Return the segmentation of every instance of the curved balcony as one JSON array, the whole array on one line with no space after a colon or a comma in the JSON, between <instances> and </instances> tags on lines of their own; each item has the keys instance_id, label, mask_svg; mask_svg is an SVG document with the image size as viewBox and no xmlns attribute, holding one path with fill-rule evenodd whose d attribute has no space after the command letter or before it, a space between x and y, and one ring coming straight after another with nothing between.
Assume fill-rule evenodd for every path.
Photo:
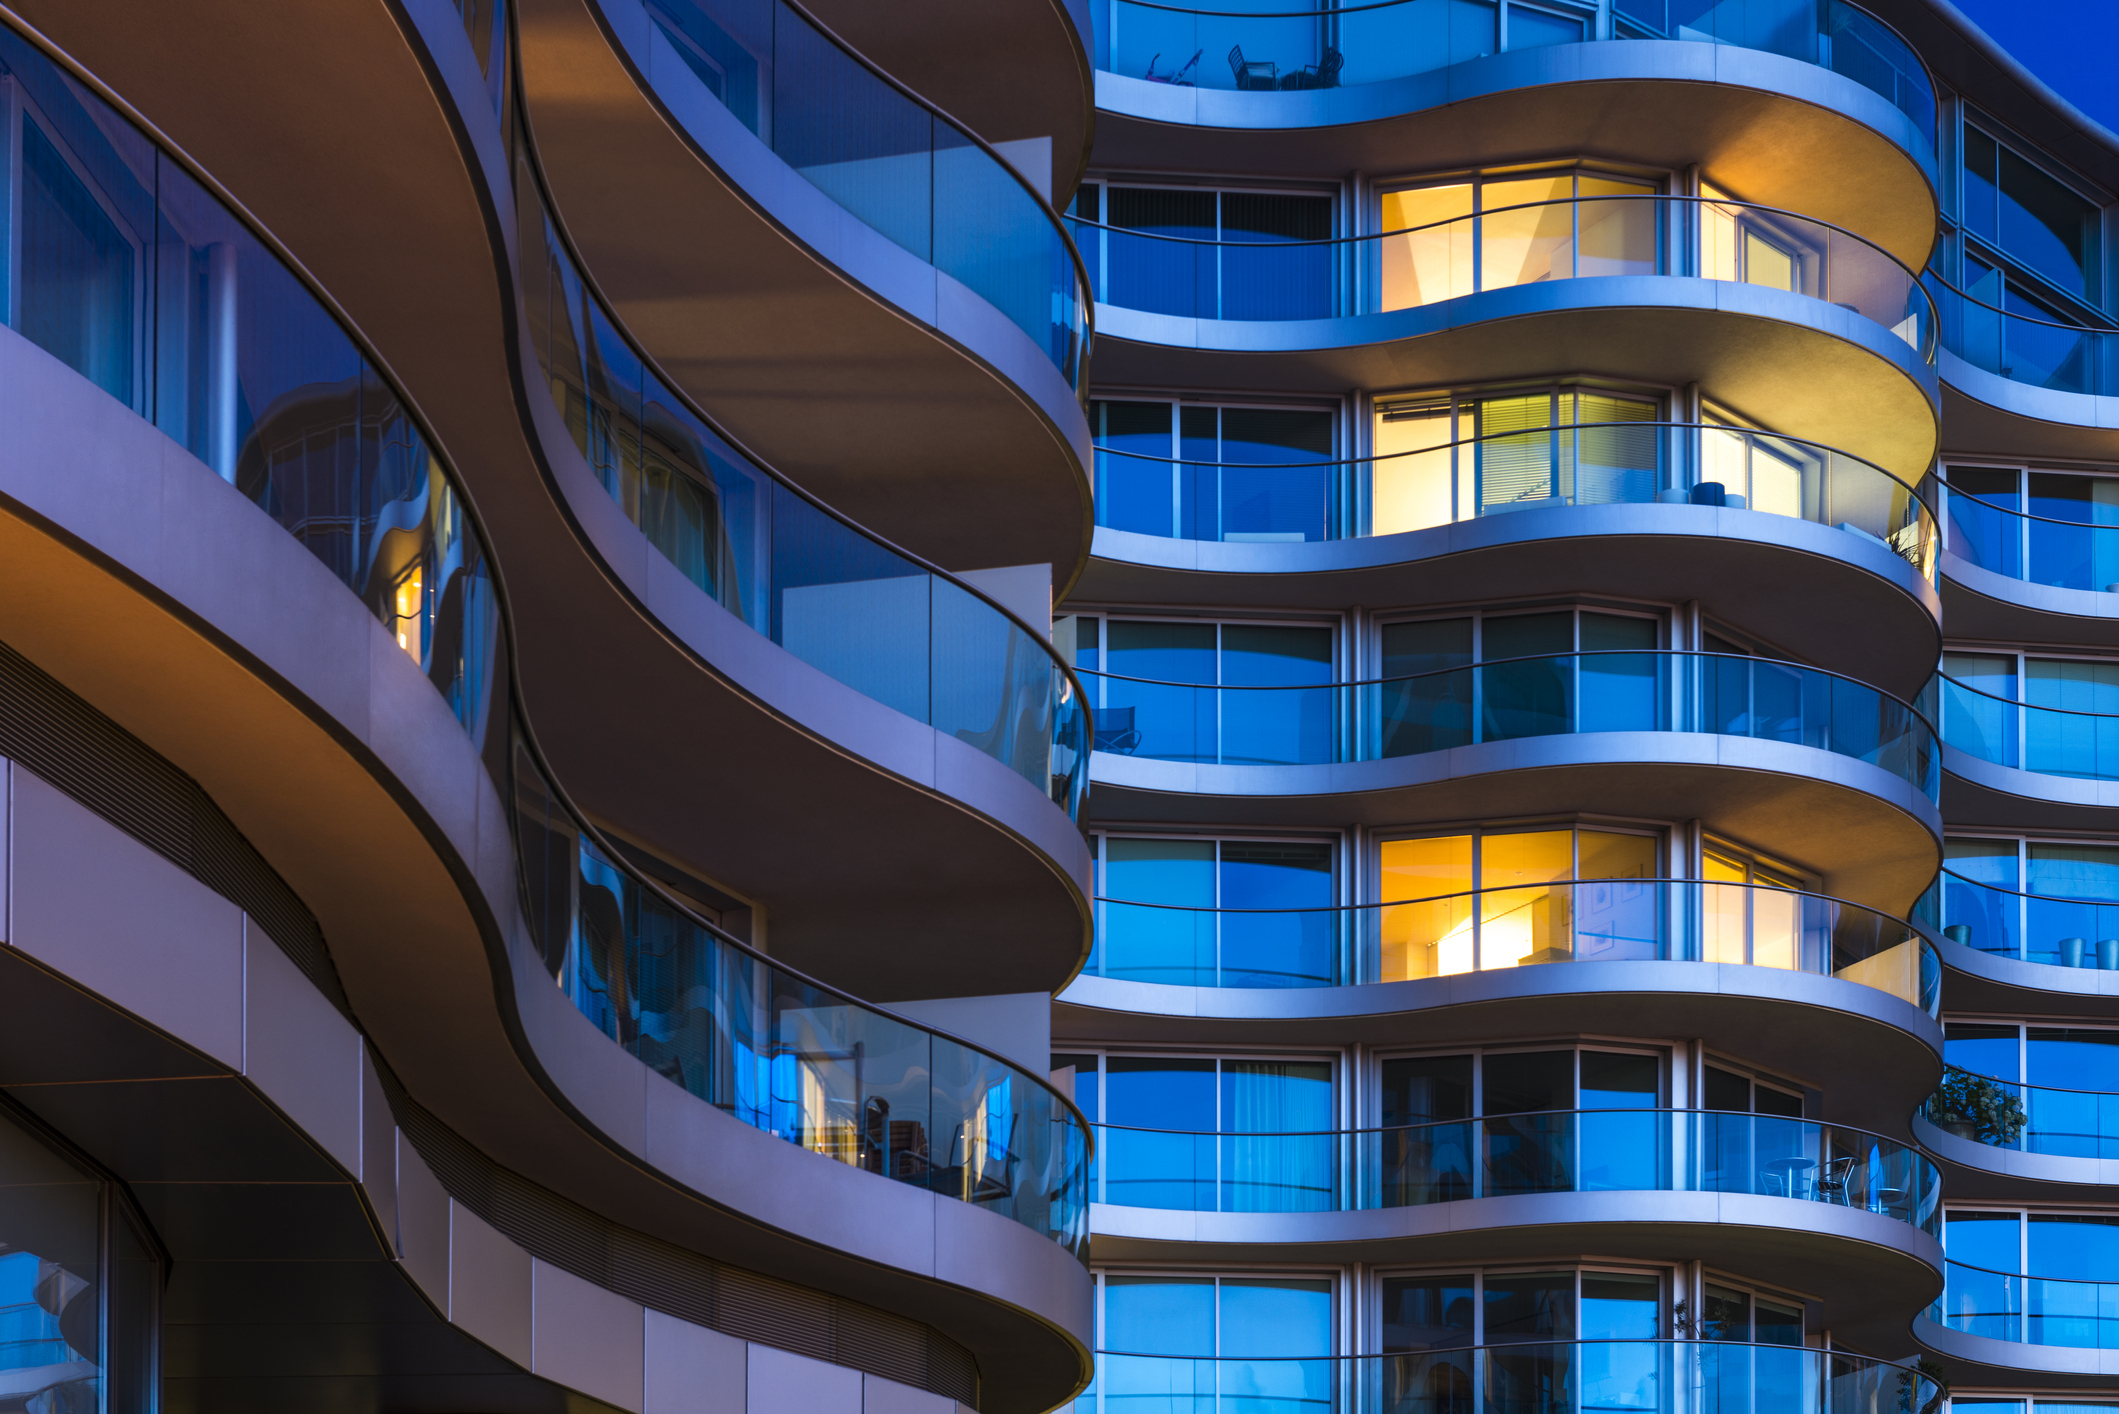
<instances>
[{"instance_id":1,"label":"curved balcony","mask_svg":"<svg viewBox=\"0 0 2119 1414\"><path fill-rule=\"evenodd\" d=\"M952 577L819 505L714 427L666 378L597 296L544 206L526 161L516 195L526 393L562 511L523 552L541 565L577 564L597 582L568 593L553 569L522 591L547 596L522 618L545 739L571 776L593 784L583 803L673 859L705 863L721 885L770 910L776 952L876 998L1049 990L1076 967L1087 941L1084 841L1072 824L1086 786L1087 723L1080 686L1047 641L1050 588L1044 566ZM584 675L654 684L663 711L718 748L702 761L660 735L632 744L614 732L605 706L576 686ZM841 826L870 845L825 859L792 843L812 837L814 798L832 798ZM616 584L611 620L585 624L578 597ZM1008 929L1018 946L1000 954L982 944L994 927ZM903 928L918 946L875 946ZM721 808L697 810L704 793Z\"/></svg>"},{"instance_id":2,"label":"curved balcony","mask_svg":"<svg viewBox=\"0 0 2119 1414\"><path fill-rule=\"evenodd\" d=\"M892 540L951 568L1047 562L1065 585L1088 545L1087 428L1073 387L1087 360L1091 310L1080 260L1045 197L989 145L880 72L785 0L730 11L680 0L530 0L517 8L524 108L553 201L598 288L682 393L801 486Z\"/></svg>"},{"instance_id":3,"label":"curved balcony","mask_svg":"<svg viewBox=\"0 0 2119 1414\"><path fill-rule=\"evenodd\" d=\"M2031 514L1939 482L1947 531L1942 551L1943 599L1953 631L1973 640L2066 643L2119 648L2119 546L2119 526Z\"/></svg>"},{"instance_id":4,"label":"curved balcony","mask_svg":"<svg viewBox=\"0 0 2119 1414\"><path fill-rule=\"evenodd\" d=\"M879 539L804 493L732 444L662 378L592 292L548 219L546 259L523 278L534 348L555 409L601 487L671 570L752 630L867 697L972 746L1028 780L1074 818L1085 788L1086 715L1079 683L1046 637L974 586Z\"/></svg>"},{"instance_id":5,"label":"curved balcony","mask_svg":"<svg viewBox=\"0 0 2119 1414\"><path fill-rule=\"evenodd\" d=\"M1940 755L1933 730L1918 709L1874 687L1818 669L1764 659L1681 652L1610 651L1511 659L1370 682L1215 686L1153 681L1082 669L1098 717L1092 771L1097 819L1245 821L1264 808L1281 825L1357 820L1399 824L1573 810L1712 819L1759 847L1821 870L1829 891L1895 910L1909 906L1931 879L1938 860Z\"/></svg>"},{"instance_id":6,"label":"curved balcony","mask_svg":"<svg viewBox=\"0 0 2119 1414\"><path fill-rule=\"evenodd\" d=\"M1812 1290L1864 1289L1844 1307L1916 1309L1938 1286L1941 1178L1938 1168L1914 1147L1866 1131L1782 1117L1695 1111L1615 1109L1514 1114L1342 1133L1196 1133L1099 1124L1092 1249L1098 1261L1393 1261L1510 1260L1578 1250L1637 1256L1685 1251L1765 1280L1793 1281L1800 1270L1812 1272Z\"/></svg>"},{"instance_id":7,"label":"curved balcony","mask_svg":"<svg viewBox=\"0 0 2119 1414\"><path fill-rule=\"evenodd\" d=\"M1917 484L1935 453L1934 307L1914 271L1881 247L1830 224L1778 209L1708 198L1612 195L1527 203L1390 232L1317 240L1219 241L1070 219L1098 296L1099 378L1115 385L1225 385L1232 374L1283 391L1477 383L1573 367L1673 386L1698 381L1737 407L1772 407L1776 419Z\"/></svg>"},{"instance_id":8,"label":"curved balcony","mask_svg":"<svg viewBox=\"0 0 2119 1414\"><path fill-rule=\"evenodd\" d=\"M1421 1411L1471 1409L1622 1409L1631 1414L1685 1414L1698 1408L1800 1410L1924 1410L1940 1406L1941 1389L1917 1370L1848 1353L1795 1346L1688 1340L1539 1340L1473 1345L1469 1328L1416 1352L1380 1355L1301 1357L1214 1357L1098 1350L1095 1385L1073 1405L1078 1414L1116 1406L1146 1414L1188 1414L1218 1408L1250 1408Z\"/></svg>"},{"instance_id":9,"label":"curved balcony","mask_svg":"<svg viewBox=\"0 0 2119 1414\"><path fill-rule=\"evenodd\" d=\"M1950 1191L1959 1198L2020 1198L2029 1183L2043 1200L2096 1202L2110 1195L2100 1190L2119 1183L2119 1094L1998 1080L1946 1065L1943 1086L1925 1102L1916 1121L1916 1136L1934 1156L1964 1172L1964 1180L1953 1176Z\"/></svg>"},{"instance_id":10,"label":"curved balcony","mask_svg":"<svg viewBox=\"0 0 2119 1414\"><path fill-rule=\"evenodd\" d=\"M1846 901L1766 886L1628 879L1560 881L1350 908L1311 910L1220 910L1100 899L1098 942L1088 966L1059 997L1055 1033L1086 1041L1209 1046L1391 1044L1417 1012L1419 1033L1432 1044L1576 1032L1700 1035L1710 1046L1795 1075L1865 1074L1865 1088L1823 1085L1834 1118L1895 1129L1938 1074L1940 973L1935 941L1920 925Z\"/></svg>"},{"instance_id":11,"label":"curved balcony","mask_svg":"<svg viewBox=\"0 0 2119 1414\"><path fill-rule=\"evenodd\" d=\"M1263 4L1256 12L1150 0L1092 0L1097 20L1098 159L1120 170L1240 170L1283 175L1395 169L1415 150L1439 168L1493 161L1499 155L1549 150L1554 132L1614 132L1632 160L1676 170L1698 165L1755 199L1806 208L1877 237L1918 267L1934 239L1937 110L1934 86L1920 58L1891 27L1845 0L1781 0L1735 6L1655 1L1614 10L1610 19L1510 5L1504 28L1496 0L1398 0L1340 5ZM1764 122L1787 137L1787 147L1755 141Z\"/></svg>"},{"instance_id":12,"label":"curved balcony","mask_svg":"<svg viewBox=\"0 0 2119 1414\"><path fill-rule=\"evenodd\" d=\"M2119 420L2119 329L2086 327L1992 304L1956 288L1932 270L1923 275L1937 308L1942 352L1938 358L1954 440L1965 446L2009 447L2016 456L2109 458L2108 430Z\"/></svg>"},{"instance_id":13,"label":"curved balcony","mask_svg":"<svg viewBox=\"0 0 2119 1414\"><path fill-rule=\"evenodd\" d=\"M1945 1265L1945 1291L1915 1327L1916 1337L1945 1354L1983 1364L2109 1374L2113 1361L2081 1358L2084 1353L2119 1351L2119 1283L2060 1279L1997 1271L1949 1260ZM2075 1352L2075 1358L2039 1359L2045 1351ZM2024 1351L2020 1347L2041 1347L2044 1351Z\"/></svg>"},{"instance_id":14,"label":"curved balcony","mask_svg":"<svg viewBox=\"0 0 2119 1414\"><path fill-rule=\"evenodd\" d=\"M1231 1215L1363 1212L1539 1194L1632 1191L1745 1194L1833 1204L1891 1217L1939 1239L1941 1179L1938 1169L1915 1147L1864 1131L1769 1115L1645 1108L1531 1112L1341 1132L1188 1132L1098 1123L1092 1195L1099 1205Z\"/></svg>"},{"instance_id":15,"label":"curved balcony","mask_svg":"<svg viewBox=\"0 0 2119 1414\"><path fill-rule=\"evenodd\" d=\"M995 1212L1040 1233L1086 1261L1088 1128L1079 1110L1046 1079L969 1043L872 1006L767 959L705 919L625 858L555 792L527 743L518 740L515 753L516 832L530 934L547 970L581 1014L650 1070L746 1125L836 1162Z\"/></svg>"},{"instance_id":16,"label":"curved balcony","mask_svg":"<svg viewBox=\"0 0 2119 1414\"><path fill-rule=\"evenodd\" d=\"M880 8L853 0L803 0L809 16L884 71L1001 150L1043 192L1072 192L1088 160L1094 120L1094 75L1088 52L1092 27L1087 0L1021 0L997 5L986 0L946 0L916 7ZM992 62L1005 53L1008 63Z\"/></svg>"},{"instance_id":17,"label":"curved balcony","mask_svg":"<svg viewBox=\"0 0 2119 1414\"><path fill-rule=\"evenodd\" d=\"M1992 694L1945 675L1936 678L1936 700L1943 743L1943 765L1951 779L1953 813L1994 825L2033 828L2110 829L2110 810L2119 807L2119 716L2015 701Z\"/></svg>"},{"instance_id":18,"label":"curved balcony","mask_svg":"<svg viewBox=\"0 0 2119 1414\"><path fill-rule=\"evenodd\" d=\"M1951 974L1952 1004L1970 1012L2035 1016L2060 1013L2119 1017L2119 942L2119 902L2077 899L2024 893L1969 879L1945 869L1912 914L1926 928L1940 934L1940 959Z\"/></svg>"},{"instance_id":19,"label":"curved balcony","mask_svg":"<svg viewBox=\"0 0 2119 1414\"><path fill-rule=\"evenodd\" d=\"M1805 659L1914 690L1928 677L1939 645L1935 517L1914 485L1863 459L1801 439L1736 427L1654 422L1591 422L1465 438L1416 450L1339 461L1212 463L1099 447L1096 454L1098 524L1092 561L1074 592L1093 602L1316 607L1604 591L1676 602L1699 596L1707 614L1741 624L1764 593L1782 608L1775 639ZM1647 554L1616 557L1611 541L1634 540ZM1857 644L1841 628L1849 617L1866 626Z\"/></svg>"},{"instance_id":20,"label":"curved balcony","mask_svg":"<svg viewBox=\"0 0 2119 1414\"><path fill-rule=\"evenodd\" d=\"M156 848L251 888L261 868L291 889L263 891L276 916L264 925L324 992L274 1015L254 1050L206 1001L229 975L245 1008L299 992L276 948L225 904L155 920L219 970L171 985L157 972L101 974L181 1042L259 1069L296 1122L329 1115L328 1141L358 1156L381 1094L341 1088L301 1030L338 994L406 1088L481 1151L573 1201L625 1215L640 1231L832 1292L937 1296L929 1321L1014 1360L999 1398L1041 1409L1077 1383L1088 1287L1071 1252L1008 1218L810 1159L731 1121L726 1127L803 1170L859 1184L871 1197L762 1219L721 1198L739 1185L681 1186L635 1142L648 1117L683 1105L719 1119L578 1021L619 1096L631 1074L634 1104L602 1104L600 1130L551 1078L521 1000L531 992L577 1021L534 954L526 971L510 816L497 791L515 705L515 620L454 469L377 357L209 187L42 55L0 28L8 82L35 95L42 140L81 142L87 155L54 154L12 194L72 214L16 266L11 304L24 327L0 331L0 383L14 435L0 444L5 642L129 727L167 760L142 773L139 743L86 736L124 810L127 790L161 792L140 808ZM986 1164L1033 1175L1035 1135L1002 1133L1008 1107L989 1096ZM193 796L203 789L263 859L218 858L212 833L193 837ZM832 1227L831 1213L905 1213L904 1195L927 1220L878 1233ZM360 1060L360 1038L320 1031L332 1055ZM1003 1272L990 1257L952 1260L951 1241L974 1253L1013 1251Z\"/></svg>"}]
</instances>

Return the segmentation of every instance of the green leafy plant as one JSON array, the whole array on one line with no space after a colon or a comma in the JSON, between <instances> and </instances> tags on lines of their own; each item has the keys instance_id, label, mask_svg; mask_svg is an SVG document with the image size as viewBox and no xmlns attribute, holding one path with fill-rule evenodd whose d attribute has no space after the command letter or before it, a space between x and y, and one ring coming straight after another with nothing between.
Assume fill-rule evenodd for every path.
<instances>
[{"instance_id":1,"label":"green leafy plant","mask_svg":"<svg viewBox=\"0 0 2119 1414\"><path fill-rule=\"evenodd\" d=\"M2026 1113L2013 1088L1989 1078L1951 1067L1929 1101L1930 1118L1942 1126L1970 1126L1977 1142L2004 1147L2015 1145L2026 1125Z\"/></svg>"}]
</instances>

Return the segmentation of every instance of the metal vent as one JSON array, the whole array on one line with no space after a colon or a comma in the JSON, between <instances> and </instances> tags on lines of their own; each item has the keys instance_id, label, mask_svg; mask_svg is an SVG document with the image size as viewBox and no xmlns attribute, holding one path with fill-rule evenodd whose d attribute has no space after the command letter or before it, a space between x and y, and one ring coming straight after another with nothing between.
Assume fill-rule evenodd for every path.
<instances>
[{"instance_id":1,"label":"metal vent","mask_svg":"<svg viewBox=\"0 0 2119 1414\"><path fill-rule=\"evenodd\" d=\"M0 754L15 761L244 910L343 1014L351 1014L317 922L295 894L194 780L6 644L0 642Z\"/></svg>"}]
</instances>

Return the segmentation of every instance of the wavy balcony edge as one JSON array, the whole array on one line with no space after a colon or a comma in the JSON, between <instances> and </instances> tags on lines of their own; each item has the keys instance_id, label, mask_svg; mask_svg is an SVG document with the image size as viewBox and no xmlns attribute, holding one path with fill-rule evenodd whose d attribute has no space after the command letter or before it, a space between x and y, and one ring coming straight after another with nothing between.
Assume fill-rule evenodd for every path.
<instances>
[{"instance_id":1,"label":"wavy balcony edge","mask_svg":"<svg viewBox=\"0 0 2119 1414\"><path fill-rule=\"evenodd\" d=\"M773 149L766 118L738 115L706 87L636 0L529 0L518 25L523 101L558 210L603 292L645 347L663 355L672 377L789 476L856 520L951 567L1049 562L1062 586L1075 576L1089 540L1086 421L1070 378L1021 323L1045 330L1053 316L1035 260L993 259L964 268L972 283L1036 277L1003 299L1019 319L931 261L937 239L995 255L979 222L947 209L937 221L926 182L908 212L859 212L842 202L900 186L856 183L836 197ZM817 143L815 178L855 177L888 155L860 145L893 142L898 123L848 126L822 110L815 122L791 123L787 137ZM1024 204L1071 289L1077 282L1076 257L1042 199L974 137L956 147L994 200ZM819 33L804 52L816 65L794 70L869 85L923 134L933 127L931 112ZM1071 371L1086 354L1090 308L1051 329L1069 332L1062 362ZM787 418L788 377L798 367L808 417ZM941 424L914 412L936 398L959 411ZM1011 448L1006 479L990 476L995 446ZM798 23L782 0L773 13ZM934 512L911 516L909 501Z\"/></svg>"},{"instance_id":2,"label":"wavy balcony edge","mask_svg":"<svg viewBox=\"0 0 2119 1414\"><path fill-rule=\"evenodd\" d=\"M384 603L364 606L347 597L331 540L303 545L289 535L264 533L252 504L259 492L226 485L242 479L242 450L226 448L230 472L220 475L176 446L137 413L15 335L6 337L15 368L7 386L37 410L18 419L27 428L66 424L66 437L27 441L15 461L17 493L34 505L35 530L17 520L16 572L38 572L46 586L66 582L84 597L75 614L97 607L77 633L74 619L45 612L41 623L15 616L10 629L24 628L33 653L100 680L86 684L108 699L115 679L133 677L128 711L136 716L149 701L163 708L148 728L195 766L261 837L271 839L305 895L319 895L329 916L345 922L347 858L378 858L379 839L345 847L378 824L374 805L365 803L341 824L355 836L333 840L344 852L324 860L300 842L316 843L316 829L288 828L294 821L259 796L257 742L272 739L281 755L313 750L280 725L258 733L231 760L230 724L259 714L246 696L270 703L265 715L290 713L324 732L326 757L350 755L354 793L382 791L385 815L404 812L395 861L362 875L395 880L411 904L445 914L468 906L471 917L393 930L431 944L453 932L470 947L445 965L430 951L418 969L433 981L458 963L470 996L491 995L490 957L473 935L494 926L476 899L483 892L505 916L515 887L490 874L501 862L492 850L498 817L490 803L475 799L480 770L462 718L478 729L488 725L492 666L478 656L498 646L491 634L453 631L454 642L438 647L434 624L442 585L422 580L421 573L477 567L476 538L437 454L424 450L411 486L440 520L447 559L439 566L414 554L408 567L393 559ZM271 565L284 592L267 603L187 553L197 537L249 544L239 563ZM116 630L181 647L140 662L100 658L89 651ZM349 991L372 999L387 945L366 958L345 959ZM496 586L493 599L465 591L446 611L506 628ZM437 662L451 669L436 685L449 689L465 685L453 699L409 683L422 674L419 653L445 649ZM162 494L146 499L109 493L144 466L161 475ZM200 677L231 684L171 713L168 693ZM305 800L294 818L329 823L318 802L347 795L342 783ZM333 656L349 635L359 643L359 672L349 675ZM356 921L332 935L353 940L356 953L374 930ZM495 1054L469 1066L465 1077L497 1078ZM283 779L319 779L315 758L284 772ZM293 612L306 593L328 608L315 619ZM172 614L198 636L147 628ZM360 732L374 732L380 763L358 742ZM391 419L409 416L387 395L381 408ZM67 540L67 525L82 527L87 542ZM291 286L296 303L311 298L297 282ZM134 447L131 456L110 457L112 447ZM505 1082L487 1087L489 1097L509 1090ZM117 525L109 517L114 508L127 512ZM72 478L54 478L57 468L71 468ZM256 641L262 660L241 644ZM353 347L337 329L329 337ZM207 625L237 623L234 632ZM31 544L51 547L31 555Z\"/></svg>"},{"instance_id":3,"label":"wavy balcony edge","mask_svg":"<svg viewBox=\"0 0 2119 1414\"><path fill-rule=\"evenodd\" d=\"M1191 88L1098 72L1099 158L1120 169L1217 168L1230 161L1229 136L1240 131L1254 152L1236 160L1269 171L1338 175L1349 167L1391 169L1409 149L1433 154L1437 166L1476 164L1494 151L1544 152L1557 134L1596 124L1624 123L1630 157L1675 171L1702 164L1753 198L1789 205L1812 202L1838 223L1874 233L1918 269L1932 248L1939 181L1933 146L1915 123L1879 93L1812 63L1736 46L1653 40L1562 44L1506 52L1383 84L1268 95ZM1799 134L1786 152L1764 151L1743 139L1767 115ZM1844 172L1829 173L1795 155L1822 147L1838 153Z\"/></svg>"},{"instance_id":4,"label":"wavy balcony edge","mask_svg":"<svg viewBox=\"0 0 2119 1414\"><path fill-rule=\"evenodd\" d=\"M1665 275L1585 277L1484 291L1390 313L1284 323L1201 320L1104 307L1098 377L1106 386L1223 385L1240 365L1244 384L1299 393L1477 384L1590 367L1612 377L1678 386L1700 381L1739 407L1773 408L1776 421L1887 469L1900 481L1918 483L1937 453L1939 381L1911 347L1868 318L1801 295L1740 282ZM1852 397L1870 414L1855 420L1845 409Z\"/></svg>"}]
</instances>

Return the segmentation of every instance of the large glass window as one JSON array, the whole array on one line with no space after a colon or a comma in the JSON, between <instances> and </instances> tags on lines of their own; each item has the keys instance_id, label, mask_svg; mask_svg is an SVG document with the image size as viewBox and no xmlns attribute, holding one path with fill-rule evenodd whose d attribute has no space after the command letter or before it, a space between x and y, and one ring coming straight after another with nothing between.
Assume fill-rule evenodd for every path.
<instances>
[{"instance_id":1,"label":"large glass window","mask_svg":"<svg viewBox=\"0 0 2119 1414\"><path fill-rule=\"evenodd\" d=\"M2100 297L2100 208L2004 142L1968 123L1963 134L1963 220L1967 231L2064 292L2095 303Z\"/></svg>"},{"instance_id":2,"label":"large glass window","mask_svg":"<svg viewBox=\"0 0 2119 1414\"><path fill-rule=\"evenodd\" d=\"M43 1414L143 1414L159 1405L155 1361L161 1262L110 1186L0 1115L0 1376L12 1407Z\"/></svg>"},{"instance_id":3,"label":"large glass window","mask_svg":"<svg viewBox=\"0 0 2119 1414\"><path fill-rule=\"evenodd\" d=\"M1099 927L1087 970L1095 974L1135 981L1198 986L1273 987L1330 985L1338 979L1342 929L1334 909L1333 848L1329 841L1242 839L1150 838L1107 834L1099 838Z\"/></svg>"},{"instance_id":4,"label":"large glass window","mask_svg":"<svg viewBox=\"0 0 2119 1414\"><path fill-rule=\"evenodd\" d=\"M2119 661L2035 656L2008 652L1949 650L1944 656L1943 719L1945 743L1994 763L2059 776L2110 780L2119 770Z\"/></svg>"},{"instance_id":5,"label":"large glass window","mask_svg":"<svg viewBox=\"0 0 2119 1414\"><path fill-rule=\"evenodd\" d=\"M1955 836L1947 838L1940 895L1942 931L1949 940L1992 954L2066 966L2119 970L2119 942L2107 946L2103 940L2119 934L2119 847L2082 840L2033 840ZM1994 670L1983 679L1997 690L2013 687L2013 674Z\"/></svg>"},{"instance_id":6,"label":"large glass window","mask_svg":"<svg viewBox=\"0 0 2119 1414\"><path fill-rule=\"evenodd\" d=\"M1283 320L1333 317L1338 312L1336 291L1340 254L1332 239L1336 198L1329 194L1153 187L1097 182L1082 185L1072 211L1082 221L1103 223L1107 231L1078 225L1075 233L1100 301L1142 311L1191 318L1242 320Z\"/></svg>"},{"instance_id":7,"label":"large glass window","mask_svg":"<svg viewBox=\"0 0 2119 1414\"><path fill-rule=\"evenodd\" d=\"M1078 1091L1100 1080L1093 1113L1100 1119L1096 1200L1126 1206L1204 1211L1328 1211L1337 1207L1337 1121L1331 1060L1317 1058L1060 1055L1054 1061L1073 1065Z\"/></svg>"},{"instance_id":8,"label":"large glass window","mask_svg":"<svg viewBox=\"0 0 2119 1414\"><path fill-rule=\"evenodd\" d=\"M1651 833L1562 826L1386 840L1378 845L1378 894L1382 909L1379 980L1392 981L1560 961L1659 956L1661 901L1652 887L1629 888L1626 882L1661 877L1661 841ZM1570 880L1597 881L1579 887Z\"/></svg>"},{"instance_id":9,"label":"large glass window","mask_svg":"<svg viewBox=\"0 0 2119 1414\"><path fill-rule=\"evenodd\" d=\"M1668 1377L1658 1341L1668 1336L1667 1281L1661 1272L1594 1270L1500 1271L1387 1275L1381 1279L1382 1350L1395 1358L1382 1362L1385 1408L1448 1411L1470 1408L1476 1384L1469 1345L1487 1346L1483 1371L1487 1408L1501 1410L1620 1410L1661 1408L1672 1393L1657 1388Z\"/></svg>"},{"instance_id":10,"label":"large glass window","mask_svg":"<svg viewBox=\"0 0 2119 1414\"><path fill-rule=\"evenodd\" d=\"M1411 755L1465 744L1571 731L1653 729L1658 717L1660 619L1584 609L1479 615L1383 623L1379 631L1381 686L1377 706L1381 757ZM1477 662L1491 665L1478 674L1450 671Z\"/></svg>"},{"instance_id":11,"label":"large glass window","mask_svg":"<svg viewBox=\"0 0 2119 1414\"><path fill-rule=\"evenodd\" d=\"M2034 1152L2093 1159L2119 1159L2119 1028L2035 1025L1992 1021L1950 1021L1945 1030L1945 1061L1954 1068L2001 1083L2024 1107L2024 1125L2015 1138L1989 1132L1978 1136L1983 1141Z\"/></svg>"},{"instance_id":12,"label":"large glass window","mask_svg":"<svg viewBox=\"0 0 2119 1414\"><path fill-rule=\"evenodd\" d=\"M1554 389L1487 395L1436 394L1378 400L1373 420L1373 469L1368 513L1371 534L1391 534L1516 510L1562 505L1649 502L1662 479L1662 437L1656 423L1662 406L1656 398L1572 387Z\"/></svg>"},{"instance_id":13,"label":"large glass window","mask_svg":"<svg viewBox=\"0 0 2119 1414\"><path fill-rule=\"evenodd\" d=\"M1076 645L1075 662L1093 693L1098 750L1162 759L1233 764L1291 764L1332 760L1335 739L1334 628L1326 625L1203 622L1082 616L1056 624L1055 633L1064 640L1071 628ZM1218 691L1214 688L1265 688L1261 691Z\"/></svg>"},{"instance_id":14,"label":"large glass window","mask_svg":"<svg viewBox=\"0 0 2119 1414\"><path fill-rule=\"evenodd\" d=\"M1173 538L1255 543L1320 541L1338 534L1339 467L1333 464L1336 415L1331 409L1181 404L1168 401L1100 400L1090 406L1097 448L1097 524L1117 529Z\"/></svg>"},{"instance_id":15,"label":"large glass window","mask_svg":"<svg viewBox=\"0 0 2119 1414\"><path fill-rule=\"evenodd\" d=\"M2025 470L2021 468L1952 465L1946 475L1948 549L1971 564L2011 578L2078 590L2106 591L2119 584L2119 475Z\"/></svg>"},{"instance_id":16,"label":"large glass window","mask_svg":"<svg viewBox=\"0 0 2119 1414\"><path fill-rule=\"evenodd\" d=\"M1479 1168L1478 1196L1570 1191L1653 1189L1661 1185L1662 1148L1657 1111L1663 1104L1663 1062L1650 1052L1568 1048L1386 1058L1379 1065L1382 1182L1387 1191L1417 1188L1422 1202L1474 1197L1472 1162Z\"/></svg>"},{"instance_id":17,"label":"large glass window","mask_svg":"<svg viewBox=\"0 0 2119 1414\"><path fill-rule=\"evenodd\" d=\"M1586 276L1655 274L1659 268L1656 208L1656 183L1576 169L1545 173L1496 175L1410 185L1380 194L1377 230L1388 233L1376 242L1381 310L1407 309L1494 288Z\"/></svg>"},{"instance_id":18,"label":"large glass window","mask_svg":"<svg viewBox=\"0 0 2119 1414\"><path fill-rule=\"evenodd\" d=\"M1099 1273L1098 1349L1111 1353L1102 1357L1096 1382L1076 1400L1076 1414L1205 1414L1217 1410L1269 1414L1332 1407L1334 1335L1333 1283L1330 1279L1293 1276L1139 1274Z\"/></svg>"}]
</instances>

